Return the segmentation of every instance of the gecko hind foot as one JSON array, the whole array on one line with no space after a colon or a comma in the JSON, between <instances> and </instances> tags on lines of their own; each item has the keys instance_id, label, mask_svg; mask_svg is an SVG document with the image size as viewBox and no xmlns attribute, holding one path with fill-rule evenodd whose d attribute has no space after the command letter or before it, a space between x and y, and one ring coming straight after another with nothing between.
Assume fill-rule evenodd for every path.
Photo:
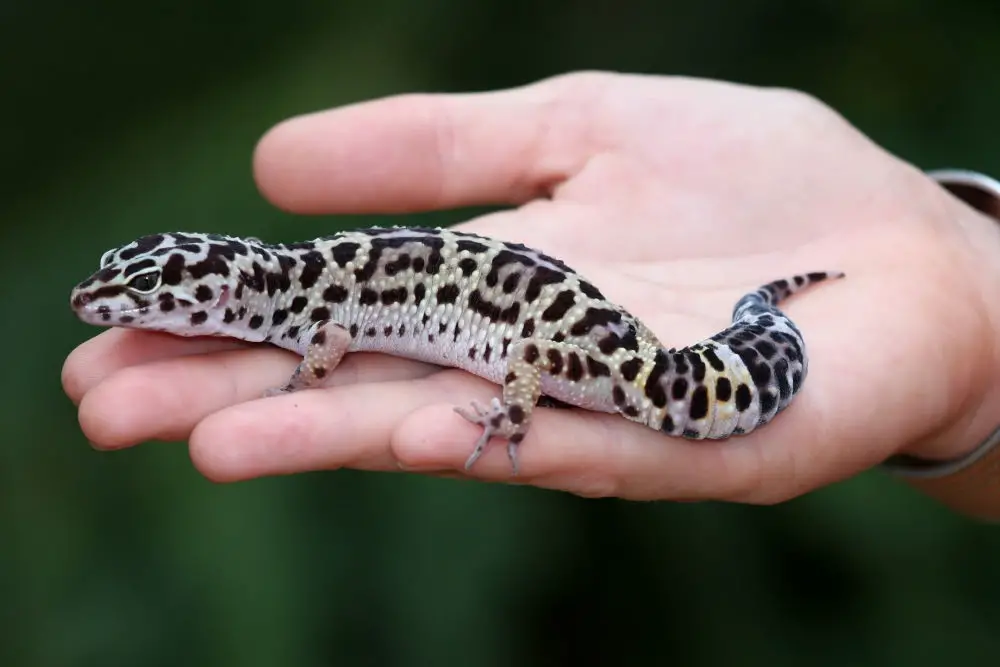
<instances>
[{"instance_id":1,"label":"gecko hind foot","mask_svg":"<svg viewBox=\"0 0 1000 667\"><path fill-rule=\"evenodd\" d=\"M518 475L517 448L524 436L524 429L511 419L511 408L504 406L498 398L494 397L491 402L489 408L485 408L475 401L471 401L471 410L460 407L454 407L455 412L470 422L483 427L483 432L474 447L464 466L465 470L469 470L486 450L490 440L494 436L507 439L507 451L512 467L512 475Z\"/></svg>"}]
</instances>

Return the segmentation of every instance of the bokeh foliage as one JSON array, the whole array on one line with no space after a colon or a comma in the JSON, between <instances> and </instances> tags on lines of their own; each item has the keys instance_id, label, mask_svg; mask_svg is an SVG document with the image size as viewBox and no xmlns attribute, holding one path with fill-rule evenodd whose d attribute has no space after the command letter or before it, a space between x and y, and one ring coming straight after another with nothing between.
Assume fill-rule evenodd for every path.
<instances>
[{"instance_id":1,"label":"bokeh foliage","mask_svg":"<svg viewBox=\"0 0 1000 667\"><path fill-rule=\"evenodd\" d=\"M201 229L293 239L354 225L355 217L301 219L276 211L258 197L248 168L252 146L269 126L290 115L380 95L419 90L479 90L515 85L569 70L598 69L696 75L805 89L827 101L880 143L922 167L962 166L1000 174L1000 139L990 133L999 114L1000 4L973 0L661 1L377 0L334 3L302 0L9 1L0 8L0 117L4 131L0 206L5 362L0 419L0 664L29 666L429 664L930 665L952 658L964 665L995 664L1000 652L1000 534L955 515L874 472L774 508L595 501L526 488L341 471L217 486L195 473L182 443L158 443L108 455L89 449L58 383L61 363L72 347L95 331L73 320L66 303L68 289L94 266L102 250L140 233L170 229ZM459 221L467 212L443 212L409 219L437 224Z\"/></svg>"}]
</instances>

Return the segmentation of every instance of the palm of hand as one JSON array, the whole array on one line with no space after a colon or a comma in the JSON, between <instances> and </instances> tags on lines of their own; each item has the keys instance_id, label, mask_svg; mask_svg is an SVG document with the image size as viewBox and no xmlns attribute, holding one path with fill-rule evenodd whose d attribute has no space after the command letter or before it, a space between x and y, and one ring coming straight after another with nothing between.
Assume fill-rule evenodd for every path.
<instances>
[{"instance_id":1,"label":"palm of hand","mask_svg":"<svg viewBox=\"0 0 1000 667\"><path fill-rule=\"evenodd\" d=\"M976 346L988 339L990 316L971 277L990 268L976 246L992 242L992 228L957 205L920 174L882 152L828 110L800 96L697 81L617 76L574 76L508 92L449 98L396 98L295 120L270 133L257 152L257 176L266 195L283 207L303 212L398 211L493 202L519 205L466 224L470 230L535 246L566 261L650 326L667 346L689 344L725 326L737 298L760 283L799 271L846 270L847 279L809 289L784 305L804 333L812 364L803 392L772 424L745 437L709 443L672 439L614 416L541 409L521 450L521 481L583 494L647 498L718 498L772 503L862 470L900 450L945 454L957 441L969 447L993 425L965 414L973 397L982 396L995 362ZM262 389L282 383L297 361L285 352L215 340L184 340L151 333L112 330L84 343L67 361L63 382L79 405L83 429L98 446L121 447L149 439L189 439L195 463L211 478L232 479L333 467L439 472L459 469L478 433L451 408L489 400L499 388L461 372L376 355L350 354L325 389L258 401ZM490 450L471 474L506 480L510 470L502 452ZM120 400L138 390L147 399L139 406Z\"/></svg>"}]
</instances>

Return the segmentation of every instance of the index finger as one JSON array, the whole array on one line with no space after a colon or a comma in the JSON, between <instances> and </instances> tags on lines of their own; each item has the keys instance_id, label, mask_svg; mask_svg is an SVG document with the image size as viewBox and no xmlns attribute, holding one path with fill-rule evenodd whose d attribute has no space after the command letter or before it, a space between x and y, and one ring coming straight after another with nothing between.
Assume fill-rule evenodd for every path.
<instances>
[{"instance_id":1,"label":"index finger","mask_svg":"<svg viewBox=\"0 0 1000 667\"><path fill-rule=\"evenodd\" d=\"M292 118L272 128L259 142L254 157L254 172L261 192L276 206L299 213L394 213L476 205L524 203L563 181L582 164L587 150L579 140L582 120L578 105L567 105L566 86L543 83L497 92L466 94L413 94L389 97Z\"/></svg>"}]
</instances>

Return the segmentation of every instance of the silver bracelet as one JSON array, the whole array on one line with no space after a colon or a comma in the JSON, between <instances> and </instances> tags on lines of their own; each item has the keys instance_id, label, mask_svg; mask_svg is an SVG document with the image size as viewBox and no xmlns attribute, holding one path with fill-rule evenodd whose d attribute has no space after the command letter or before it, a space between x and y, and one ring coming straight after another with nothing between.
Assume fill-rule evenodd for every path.
<instances>
[{"instance_id":1,"label":"silver bracelet","mask_svg":"<svg viewBox=\"0 0 1000 667\"><path fill-rule=\"evenodd\" d=\"M889 458L880 465L882 469L896 476L914 479L928 479L949 476L973 465L1000 443L1000 426L979 445L970 452L956 458L945 460L932 460L909 455L896 455ZM1000 182L992 178L972 171L952 169L944 169L926 172L928 176L934 179L952 194L977 210L1000 221Z\"/></svg>"}]
</instances>

